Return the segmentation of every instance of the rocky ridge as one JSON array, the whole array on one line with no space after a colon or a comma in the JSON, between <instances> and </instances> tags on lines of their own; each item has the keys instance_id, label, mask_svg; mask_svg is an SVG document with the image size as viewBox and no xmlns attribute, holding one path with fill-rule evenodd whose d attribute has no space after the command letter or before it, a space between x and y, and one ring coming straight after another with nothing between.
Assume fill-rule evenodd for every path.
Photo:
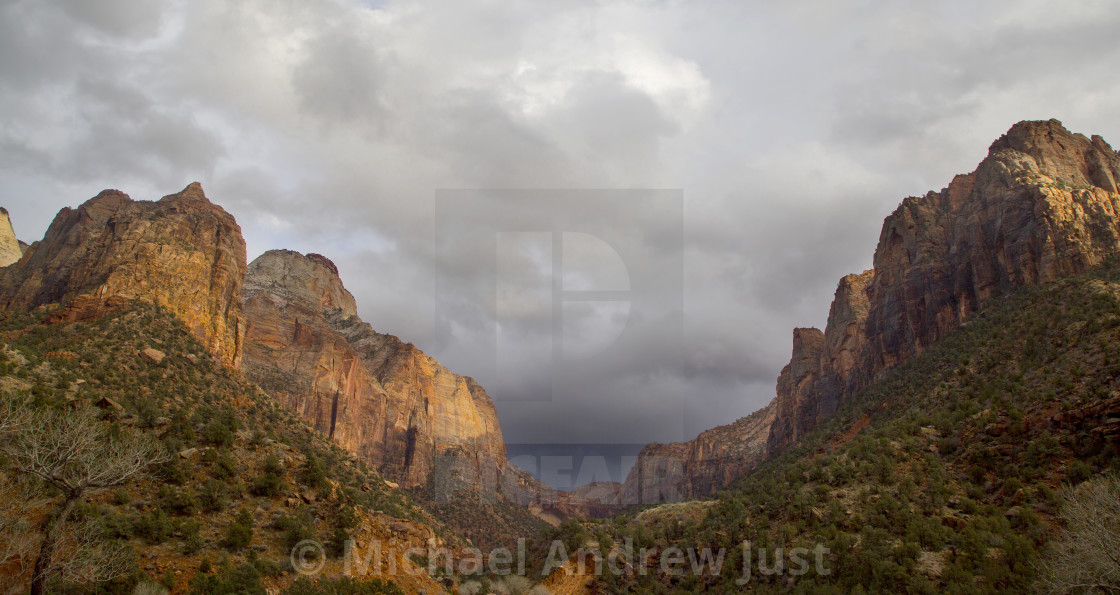
<instances>
[{"instance_id":1,"label":"rocky ridge","mask_svg":"<svg viewBox=\"0 0 1120 595\"><path fill-rule=\"evenodd\" d=\"M775 417L774 406L768 406L732 423L707 430L691 441L667 444L650 444L643 448L621 488L620 500L623 505L648 504L670 501L705 498L736 477L754 468L765 455L769 429Z\"/></svg>"},{"instance_id":2,"label":"rocky ridge","mask_svg":"<svg viewBox=\"0 0 1120 595\"><path fill-rule=\"evenodd\" d=\"M45 304L64 303L65 310L57 314L57 320L75 320L93 317L115 302L137 299L160 305L182 320L218 360L232 369L240 365L244 326L240 293L245 271L245 244L239 227L231 215L209 201L198 183L192 183L179 193L168 195L157 201L135 201L119 190L105 190L76 209L64 208L56 216L41 241L32 246L18 263L0 270L0 310L25 311Z\"/></svg>"},{"instance_id":3,"label":"rocky ridge","mask_svg":"<svg viewBox=\"0 0 1120 595\"><path fill-rule=\"evenodd\" d=\"M958 176L943 190L905 199L884 222L873 260L874 269L840 279L824 332L817 329L795 329L791 359L778 378L775 398L767 407L773 415L764 444L757 443L758 433L725 432L723 439L755 447L739 468L749 468L766 456L793 443L836 410L846 397L877 379L886 370L917 355L964 322L989 299L1015 287L1045 282L1086 270L1120 249L1120 156L1100 137L1071 133L1057 120L1019 122L991 145L987 156L973 173ZM687 453L701 452L698 439L664 453L661 445L644 451L626 483L645 492L700 497L725 484L729 479L707 483L695 460L690 467ZM649 457L677 457L680 473L642 474ZM712 462L732 447L725 446L711 450Z\"/></svg>"},{"instance_id":4,"label":"rocky ridge","mask_svg":"<svg viewBox=\"0 0 1120 595\"><path fill-rule=\"evenodd\" d=\"M354 298L344 287L332 262L320 255L273 249L250 263L244 289L244 305L247 321L244 373L284 405L293 409L334 442L376 465L385 475L407 486L422 486L443 458L465 457L476 465L501 470L505 461L505 448L494 405L484 390L472 379L454 374L414 346L388 334L379 333L357 316Z\"/></svg>"}]
</instances>

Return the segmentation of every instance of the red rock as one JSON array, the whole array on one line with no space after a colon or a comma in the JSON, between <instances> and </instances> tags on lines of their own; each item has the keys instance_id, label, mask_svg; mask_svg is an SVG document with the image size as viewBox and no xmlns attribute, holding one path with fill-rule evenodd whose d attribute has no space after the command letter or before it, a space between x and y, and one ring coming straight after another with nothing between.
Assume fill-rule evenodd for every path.
<instances>
[{"instance_id":1,"label":"red rock","mask_svg":"<svg viewBox=\"0 0 1120 595\"><path fill-rule=\"evenodd\" d=\"M168 195L157 201L134 201L118 190L105 190L76 209L64 208L58 213L43 238L15 265L0 269L0 310L30 311L39 305L71 301L70 307L51 316L50 322L96 318L113 304L137 299L161 305L183 321L222 363L232 368L239 367L244 329L240 293L245 270L245 244L234 218L206 198L199 184L193 183L177 194Z\"/></svg>"},{"instance_id":2,"label":"red rock","mask_svg":"<svg viewBox=\"0 0 1120 595\"><path fill-rule=\"evenodd\" d=\"M462 457L480 466L505 466L505 448L494 405L482 387L467 377L456 375L409 343L376 331L357 316L354 298L344 287L334 264L321 255L304 255L290 251L269 251L251 263L245 284L245 311L248 319L244 366L245 374L283 404L296 411L316 429L337 444L375 465L383 474L409 487L424 484L440 457Z\"/></svg>"}]
</instances>

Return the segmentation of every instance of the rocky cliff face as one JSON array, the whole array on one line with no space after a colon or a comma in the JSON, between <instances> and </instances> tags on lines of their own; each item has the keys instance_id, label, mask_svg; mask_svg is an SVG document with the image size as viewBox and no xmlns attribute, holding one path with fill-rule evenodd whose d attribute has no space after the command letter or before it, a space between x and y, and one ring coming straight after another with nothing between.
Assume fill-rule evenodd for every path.
<instances>
[{"instance_id":1,"label":"rocky cliff face","mask_svg":"<svg viewBox=\"0 0 1120 595\"><path fill-rule=\"evenodd\" d=\"M828 352L822 358L823 375L798 395L784 394L779 381L779 411L769 441L771 450L790 444L832 411L845 396L866 385L885 370L920 353L961 324L987 300L1013 287L1044 282L1082 271L1120 250L1120 157L1099 135L1091 138L1069 132L1057 120L1018 123L994 143L974 173L958 176L944 190L906 199L885 221L874 256L874 270L863 274L857 283L840 283L824 335Z\"/></svg>"},{"instance_id":2,"label":"rocky cliff face","mask_svg":"<svg viewBox=\"0 0 1120 595\"><path fill-rule=\"evenodd\" d=\"M505 448L493 403L482 388L471 379L454 374L415 347L391 335L379 333L357 316L353 296L344 288L333 263L320 255L271 250L252 262L245 281L244 304L247 321L244 367L246 375L284 404L295 410L333 441L376 465L384 474L408 486L422 485L443 459L467 459L498 471L505 465Z\"/></svg>"},{"instance_id":3,"label":"rocky cliff face","mask_svg":"<svg viewBox=\"0 0 1120 595\"><path fill-rule=\"evenodd\" d=\"M751 468L761 458L792 443L836 410L846 397L875 380L885 370L920 353L961 324L988 299L1013 287L1044 282L1083 270L1120 251L1120 157L1099 135L1090 138L1069 132L1056 120L1018 123L991 145L988 155L971 174L957 176L946 189L907 199L885 220L870 270L841 279L824 329L795 329L791 360L778 377L775 399L766 407L773 422L760 420L754 427L769 435L758 445L758 432L749 432L753 447L734 471ZM700 497L727 482L714 475L709 485L698 470L719 466L698 446L703 436L682 445L647 447L627 480L624 498L677 492L682 497ZM678 456L682 462L672 471L662 470L655 461ZM747 434L728 432L720 440L741 442ZM722 447L729 452L744 447Z\"/></svg>"},{"instance_id":4,"label":"rocky cliff face","mask_svg":"<svg viewBox=\"0 0 1120 595\"><path fill-rule=\"evenodd\" d=\"M244 329L240 291L246 267L245 244L234 218L207 199L200 185L194 182L182 191L155 201L134 201L118 190L105 190L76 209L66 208L58 213L41 241L36 243L18 263L0 270L0 309L25 311L43 304L62 303L67 307L59 315L72 320L94 315L110 301L138 299L159 304L180 318L220 361L232 368L239 367Z\"/></svg>"},{"instance_id":5,"label":"rocky cliff face","mask_svg":"<svg viewBox=\"0 0 1120 595\"><path fill-rule=\"evenodd\" d=\"M19 260L22 255L23 251L21 244L16 237L9 216L8 211L0 206L0 267L5 267Z\"/></svg>"},{"instance_id":6,"label":"rocky cliff face","mask_svg":"<svg viewBox=\"0 0 1120 595\"><path fill-rule=\"evenodd\" d=\"M733 423L705 431L692 441L680 443L647 445L639 454L621 489L620 497L622 505L647 504L684 499L697 499L709 496L738 476L752 469L765 457L769 430L775 416L775 407L769 406Z\"/></svg>"}]
</instances>

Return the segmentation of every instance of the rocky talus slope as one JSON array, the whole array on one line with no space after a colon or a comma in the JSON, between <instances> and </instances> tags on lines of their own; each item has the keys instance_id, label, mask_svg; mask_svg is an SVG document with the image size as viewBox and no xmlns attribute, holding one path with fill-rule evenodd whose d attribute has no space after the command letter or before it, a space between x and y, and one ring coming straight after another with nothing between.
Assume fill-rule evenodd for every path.
<instances>
[{"instance_id":1,"label":"rocky talus slope","mask_svg":"<svg viewBox=\"0 0 1120 595\"><path fill-rule=\"evenodd\" d=\"M245 244L239 227L231 215L209 201L198 183L193 183L180 192L155 201L134 201L118 190L105 190L76 209L64 208L56 216L44 236L18 263L0 270L0 310L18 312L53 303L65 303L65 309L55 313L59 319L79 320L98 316L112 301L139 299L162 306L182 320L217 359L232 369L240 365L244 325L240 293L246 265Z\"/></svg>"},{"instance_id":2,"label":"rocky talus slope","mask_svg":"<svg viewBox=\"0 0 1120 595\"><path fill-rule=\"evenodd\" d=\"M376 331L357 316L354 298L344 287L332 262L321 256L274 249L251 262L245 284L244 305L247 321L244 373L282 403L296 411L337 444L376 465L383 473L407 486L422 486L444 458L464 457L497 473L505 464L505 448L493 403L481 386L469 378L456 375L411 344Z\"/></svg>"},{"instance_id":3,"label":"rocky talus slope","mask_svg":"<svg viewBox=\"0 0 1120 595\"><path fill-rule=\"evenodd\" d=\"M874 269L845 277L839 283L824 331L813 329L795 329L791 361L779 375L765 444L758 444L758 427L742 432L725 432L719 445L706 457L698 445L676 448L681 453L700 453L699 461L719 459L726 451L753 445L754 460L736 463L746 468L795 442L834 412L851 395L881 377L885 371L921 353L957 327L989 299L1015 287L1041 283L1086 270L1120 249L1120 156L1100 136L1087 137L1067 131L1058 120L1019 122L991 145L987 156L973 173L957 176L944 190L906 199L884 222L873 260ZM699 465L681 454L680 475L639 473L649 464L640 459L626 482L648 493L676 493L686 497L701 497L727 482L707 482ZM666 455L653 448L645 457Z\"/></svg>"}]
</instances>

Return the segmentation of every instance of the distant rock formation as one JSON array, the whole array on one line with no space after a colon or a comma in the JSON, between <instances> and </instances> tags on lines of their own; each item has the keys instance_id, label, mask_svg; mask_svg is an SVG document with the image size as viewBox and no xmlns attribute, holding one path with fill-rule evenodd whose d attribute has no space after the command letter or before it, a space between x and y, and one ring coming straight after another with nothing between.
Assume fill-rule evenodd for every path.
<instances>
[{"instance_id":1,"label":"distant rock formation","mask_svg":"<svg viewBox=\"0 0 1120 595\"><path fill-rule=\"evenodd\" d=\"M733 423L707 430L691 441L667 444L650 444L642 449L621 490L621 502L625 505L645 504L706 497L727 484L736 477L754 468L765 457L770 425L776 416L772 404Z\"/></svg>"},{"instance_id":2,"label":"distant rock formation","mask_svg":"<svg viewBox=\"0 0 1120 595\"><path fill-rule=\"evenodd\" d=\"M22 255L23 251L21 244L16 237L12 224L10 220L8 211L0 206L0 267L5 267L18 261Z\"/></svg>"},{"instance_id":3,"label":"distant rock formation","mask_svg":"<svg viewBox=\"0 0 1120 595\"><path fill-rule=\"evenodd\" d=\"M409 343L391 335L379 333L357 316L354 298L344 287L333 262L320 255L273 249L250 263L244 289L244 307L248 321L243 368L247 376L284 404L300 414L334 442L375 464L383 473L407 486L423 485L442 458L465 458L498 474L505 465L505 447L495 408L485 391L471 378L456 375Z\"/></svg>"},{"instance_id":4,"label":"distant rock formation","mask_svg":"<svg viewBox=\"0 0 1120 595\"><path fill-rule=\"evenodd\" d=\"M736 462L727 475L732 478L770 454L793 443L840 407L846 398L878 378L884 371L922 352L957 327L990 298L1018 286L1040 283L1085 270L1120 250L1120 156L1100 136L1087 137L1067 131L1058 120L1019 122L990 146L988 155L972 174L957 176L944 190L906 199L884 222L870 271L844 277L839 283L825 329L795 329L791 360L778 377L775 399L762 411L771 411L764 444L757 443L758 433L724 433L721 439L743 444L713 449L715 455L752 445L744 460ZM624 495L636 489L646 496L677 493L683 498L703 497L727 483L702 472L701 437L665 452L661 445L647 447L627 479ZM650 458L679 457L678 473L646 474Z\"/></svg>"},{"instance_id":5,"label":"distant rock formation","mask_svg":"<svg viewBox=\"0 0 1120 595\"><path fill-rule=\"evenodd\" d=\"M208 200L199 184L194 182L180 192L155 201L134 201L118 190L105 190L76 209L64 208L56 216L42 240L33 245L19 263L0 270L0 309L25 311L42 304L61 303L66 307L61 318L77 319L91 317L109 301L139 299L161 305L180 318L220 361L231 368L239 367L244 329L240 293L246 265L245 244L239 227L232 216Z\"/></svg>"}]
</instances>

